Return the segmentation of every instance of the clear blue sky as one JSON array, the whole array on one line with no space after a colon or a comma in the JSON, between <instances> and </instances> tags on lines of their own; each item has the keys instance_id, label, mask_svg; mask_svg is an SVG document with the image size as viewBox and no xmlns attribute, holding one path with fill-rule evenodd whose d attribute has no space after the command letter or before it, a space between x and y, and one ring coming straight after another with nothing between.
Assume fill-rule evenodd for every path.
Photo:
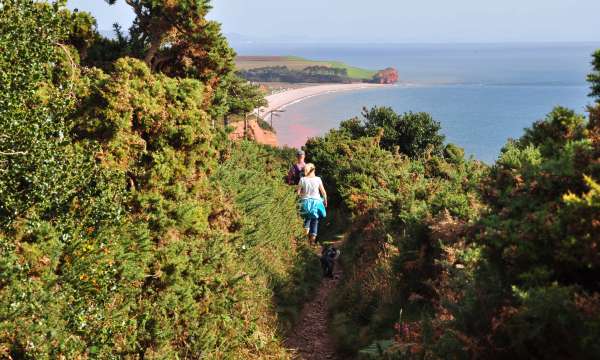
<instances>
[{"instance_id":1,"label":"clear blue sky","mask_svg":"<svg viewBox=\"0 0 600 360\"><path fill-rule=\"evenodd\" d=\"M225 34L239 34L248 39L273 41L282 40L321 42L496 42L529 41L600 41L600 0L391 0L213 0L214 9L209 17L222 22ZM115 21L127 27L134 16L123 0L119 0L117 5L110 7L102 0L69 0L69 7L90 11L98 20L100 30L108 30Z\"/></svg>"}]
</instances>

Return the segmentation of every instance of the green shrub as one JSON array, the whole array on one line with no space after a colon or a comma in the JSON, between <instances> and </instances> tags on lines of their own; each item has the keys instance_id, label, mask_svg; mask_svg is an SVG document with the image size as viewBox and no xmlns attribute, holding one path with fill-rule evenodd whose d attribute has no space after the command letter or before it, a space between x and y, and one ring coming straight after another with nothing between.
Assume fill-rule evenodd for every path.
<instances>
[{"instance_id":1,"label":"green shrub","mask_svg":"<svg viewBox=\"0 0 600 360\"><path fill-rule=\"evenodd\" d=\"M595 97L597 101L600 101L600 50L597 50L593 55L592 65L593 67L593 72L588 75L587 79L591 87L591 91L590 96Z\"/></svg>"},{"instance_id":2,"label":"green shrub","mask_svg":"<svg viewBox=\"0 0 600 360\"><path fill-rule=\"evenodd\" d=\"M517 142L509 142L484 183L485 202L489 210L472 228L465 240L482 249L477 268L463 268L466 278L456 277L449 284L448 291L434 321L437 330L441 335L422 350L439 356L450 354L488 358L551 358L555 356L567 358L595 358L600 354L595 342L589 340L600 335L600 304L596 279L599 274L600 258L595 244L600 240L594 224L600 216L596 193L599 170L595 160L600 153L599 130L595 120L586 124L581 116L558 107L545 120L537 122Z\"/></svg>"},{"instance_id":3,"label":"green shrub","mask_svg":"<svg viewBox=\"0 0 600 360\"><path fill-rule=\"evenodd\" d=\"M384 149L393 150L396 146L404 154L412 158L420 157L428 153L434 155L441 155L443 152L443 145L445 137L439 133L441 129L440 123L432 119L430 115L426 113L405 113L401 115L395 113L391 108L383 107L375 107L369 110L365 109L363 112L365 133L371 136L376 136L378 129L383 129L383 136L381 137L380 144Z\"/></svg>"},{"instance_id":4,"label":"green shrub","mask_svg":"<svg viewBox=\"0 0 600 360\"><path fill-rule=\"evenodd\" d=\"M352 212L353 221L343 260L347 275L332 304L334 322L339 327L333 332L343 350L374 358L441 358L445 357L506 358L550 358L554 356L569 358L596 358L599 349L593 339L599 336L600 306L597 284L599 267L597 220L600 216L598 204L600 140L597 108L590 107L590 122L566 108L557 108L544 119L533 124L520 139L507 143L495 165L488 171L475 161L465 161L463 152L449 145L442 157L425 153L414 159L395 153L393 148L383 142L392 112L379 109L373 113L380 117L383 130L373 131L356 119L342 123L341 128L308 142L306 148L341 204Z\"/></svg>"},{"instance_id":5,"label":"green shrub","mask_svg":"<svg viewBox=\"0 0 600 360\"><path fill-rule=\"evenodd\" d=\"M483 169L477 162L463 160L450 162L439 156L434 156L412 159L379 146L386 130L374 137L368 137L356 119L342 123L340 130L333 130L324 136L311 139L305 146L310 161L316 163L318 173L323 175L325 185L337 202L335 208L348 208L352 217L351 233L344 247L342 260L346 273L344 284L340 286L332 303L333 317L333 333L343 351L355 354L365 346L364 357L376 341L394 339L394 323L399 320L400 309L407 310L405 318L420 319L422 311L429 311L435 298L429 282L437 276L440 268L436 263L440 257L442 242L432 235L432 219L446 214L460 223L476 217L478 211L473 205L477 203L476 188ZM419 304L413 301L414 297L424 299Z\"/></svg>"},{"instance_id":6,"label":"green shrub","mask_svg":"<svg viewBox=\"0 0 600 360\"><path fill-rule=\"evenodd\" d=\"M110 73L79 67L68 46L56 45L62 38L60 7L17 0L5 2L0 9L0 46L9 50L0 54L2 85L2 132L0 136L1 203L2 219L0 230L0 357L47 359L64 358L288 358L279 336L294 318L279 318L273 298L295 312L314 289L315 277L309 270L317 258L295 240L301 230L293 191L282 182L288 154L249 143L231 144L222 132L212 129L209 115L213 93L199 80L171 78L151 72L143 62L126 57L115 62Z\"/></svg>"},{"instance_id":7,"label":"green shrub","mask_svg":"<svg viewBox=\"0 0 600 360\"><path fill-rule=\"evenodd\" d=\"M73 85L56 78L49 64L60 61L64 49L55 47L55 43L62 40L66 33L65 28L55 9L30 2L14 0L5 2L0 10L0 46L3 50L0 55L0 127L2 131L0 140L0 225L9 225L18 218L32 212L32 216L51 217L56 215L57 208L65 207L75 197L77 192L94 175L92 152L70 142L70 125L66 120L74 105L72 97Z\"/></svg>"}]
</instances>

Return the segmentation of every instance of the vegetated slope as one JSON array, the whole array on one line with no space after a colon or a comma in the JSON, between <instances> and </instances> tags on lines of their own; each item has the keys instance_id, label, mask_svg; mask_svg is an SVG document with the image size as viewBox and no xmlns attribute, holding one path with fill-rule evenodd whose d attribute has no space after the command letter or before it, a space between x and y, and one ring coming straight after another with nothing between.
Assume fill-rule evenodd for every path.
<instances>
[{"instance_id":1,"label":"vegetated slope","mask_svg":"<svg viewBox=\"0 0 600 360\"><path fill-rule=\"evenodd\" d=\"M341 62L313 61L295 57L272 57L247 56L236 58L237 76L252 82L271 83L278 82L295 84L310 83L351 83L362 82L384 84L396 84L399 80L399 75L397 70L393 68L388 68L378 71L367 70L349 66Z\"/></svg>"},{"instance_id":2,"label":"vegetated slope","mask_svg":"<svg viewBox=\"0 0 600 360\"><path fill-rule=\"evenodd\" d=\"M256 82L273 82L296 83L350 83L357 80L349 78L346 69L335 68L324 66L313 66L300 70L291 70L285 66L277 66L273 67L264 67L246 70L240 70L238 73L239 76L249 81Z\"/></svg>"},{"instance_id":3,"label":"vegetated slope","mask_svg":"<svg viewBox=\"0 0 600 360\"><path fill-rule=\"evenodd\" d=\"M349 77L354 79L367 80L371 80L377 72L373 70L366 69L348 65L342 62L338 61L325 61L326 64L332 67L337 68L341 68L346 70Z\"/></svg>"},{"instance_id":4,"label":"vegetated slope","mask_svg":"<svg viewBox=\"0 0 600 360\"><path fill-rule=\"evenodd\" d=\"M430 296L436 290L425 284L423 280L435 277L437 269L432 259L441 251L439 242L430 235L429 226L440 218L452 218L461 225L476 215L478 206L478 196L475 189L484 167L475 161L465 160L460 149L452 145L443 146L443 137L438 134L439 125L424 113L397 115L387 108L375 108L364 112L365 122L355 119L342 123L340 130L333 130L321 138L315 138L307 143L307 151L325 176L325 181L340 204L350 210L353 219L350 236L343 250L343 261L346 275L333 300L333 317L331 327L342 350L350 355L380 339L392 339L395 334L394 325L398 320L400 309L406 306L408 299ZM394 140L407 137L413 139L402 143L402 150L413 157L402 154ZM418 129L422 136L418 136L412 129ZM406 270L403 263L410 264Z\"/></svg>"},{"instance_id":5,"label":"vegetated slope","mask_svg":"<svg viewBox=\"0 0 600 360\"><path fill-rule=\"evenodd\" d=\"M153 71L141 60L122 56L104 70L78 66L81 54L68 45L73 17L58 6L11 0L0 11L0 65L0 113L0 357L48 359L63 358L287 358L289 352L281 345L280 332L289 327L303 300L311 293L310 273L304 272L315 258L295 240L300 228L293 191L281 182L288 155L253 143L231 144L223 131L211 127L213 116L218 116L224 103L215 101L217 85L205 79L174 78ZM271 213L281 216L264 221Z\"/></svg>"},{"instance_id":6,"label":"vegetated slope","mask_svg":"<svg viewBox=\"0 0 600 360\"><path fill-rule=\"evenodd\" d=\"M308 67L315 66L324 66L333 68L346 69L348 77L360 80L371 80L376 73L376 71L354 67L338 61L321 61L311 60L295 56L238 56L236 59L236 68L239 70L247 70L266 67L285 66L291 70L300 71Z\"/></svg>"},{"instance_id":7,"label":"vegetated slope","mask_svg":"<svg viewBox=\"0 0 600 360\"><path fill-rule=\"evenodd\" d=\"M484 358L488 359L571 358L591 359L600 356L600 348L595 340L600 336L599 242L600 196L600 104L589 107L589 118L559 107L526 130L520 139L508 142L496 163L489 170L462 158L457 148L450 147L444 152L436 151L435 127L428 121L406 122L416 114L395 115L389 110L375 109L365 112L365 122L353 120L343 123L340 128L309 142L307 148L319 168L327 172L326 182L335 186L342 202L352 211L354 222L349 242L344 251L347 276L333 304L333 330L337 335L340 349L360 358ZM593 96L599 96L600 51L594 55L595 72L589 76ZM429 143L432 151L421 151Z\"/></svg>"}]
</instances>

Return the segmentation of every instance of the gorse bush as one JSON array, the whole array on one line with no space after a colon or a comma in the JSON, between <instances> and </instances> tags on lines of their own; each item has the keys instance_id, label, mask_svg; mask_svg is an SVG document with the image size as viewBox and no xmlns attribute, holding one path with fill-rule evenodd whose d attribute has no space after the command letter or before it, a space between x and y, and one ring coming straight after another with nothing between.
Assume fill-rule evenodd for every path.
<instances>
[{"instance_id":1,"label":"gorse bush","mask_svg":"<svg viewBox=\"0 0 600 360\"><path fill-rule=\"evenodd\" d=\"M54 44L65 37L60 16L47 6L22 6L20 1L6 1L0 10L0 45L2 49L0 59L0 122L2 130L0 138L0 222L8 224L35 207L40 216L52 216L58 208L66 206L81 186L87 182L93 174L89 153L69 141L70 124L65 120L74 105L72 84L55 77L50 64L60 62L63 48L56 49Z\"/></svg>"},{"instance_id":2,"label":"gorse bush","mask_svg":"<svg viewBox=\"0 0 600 360\"><path fill-rule=\"evenodd\" d=\"M371 130L376 136L358 136L353 126L356 122L352 120L343 124L339 130L333 130L323 137L311 139L306 146L307 152L325 178L330 190L338 199L339 205L350 210L353 219L349 240L345 246L343 259L346 271L346 279L336 295L333 305L333 331L345 351L354 352L379 339L392 338L401 308L411 307L420 319L417 309L427 308L436 291L429 282L440 272L440 267L435 261L450 240L445 243L432 234L437 219L444 219L454 231L477 215L478 195L476 191L478 180L485 168L477 162L463 160L461 149L455 146L448 147L453 155L451 162L440 156L422 153L416 160L382 145L386 130ZM422 148L431 148L431 144L423 143ZM398 116L390 113L391 119Z\"/></svg>"},{"instance_id":3,"label":"gorse bush","mask_svg":"<svg viewBox=\"0 0 600 360\"><path fill-rule=\"evenodd\" d=\"M495 358L515 357L522 358L558 356L568 358L597 358L600 349L593 340L599 336L600 306L598 299L598 253L595 245L600 239L595 224L600 216L595 191L600 173L596 161L600 154L596 137L590 135L598 133L597 125L592 120L586 124L583 117L558 107L543 121L535 123L517 142L506 147L485 182L484 197L489 209L473 227L473 233L464 239L481 249L480 266L473 271L474 282L453 281L454 299L446 298L444 308L451 316L435 325L442 335L433 344L432 351L451 351L468 356Z\"/></svg>"},{"instance_id":4,"label":"gorse bush","mask_svg":"<svg viewBox=\"0 0 600 360\"><path fill-rule=\"evenodd\" d=\"M212 128L214 89L202 79L174 78L152 71L143 61L125 56L113 62L108 71L79 66L80 54L67 44L74 27L60 5L13 0L0 5L0 49L1 80L0 187L0 353L2 357L46 359L67 358L189 358L288 358L278 334L290 325L299 306L311 292L314 279L303 270L314 264L314 256L295 241L300 229L293 191L281 182L287 155L251 143L231 144L222 131ZM305 287L295 288L300 280Z\"/></svg>"},{"instance_id":5,"label":"gorse bush","mask_svg":"<svg viewBox=\"0 0 600 360\"><path fill-rule=\"evenodd\" d=\"M228 159L213 176L225 192L232 196L238 208L243 211L238 221L242 224L241 230L242 251L246 257L248 266L257 274L263 275L267 282L264 286L274 290L274 298L279 316L279 328L287 332L298 318L302 305L313 293L320 280L320 272L314 270L319 268L318 260L304 242L297 243L293 241L296 237L301 238L302 233L297 231L302 228L297 213L296 195L287 187L281 185L282 174L294 157L295 151L274 149L266 146L258 146L251 142L242 142L231 147L222 155Z\"/></svg>"},{"instance_id":6,"label":"gorse bush","mask_svg":"<svg viewBox=\"0 0 600 360\"><path fill-rule=\"evenodd\" d=\"M589 118L559 107L524 131L523 137L508 142L494 165L488 169L475 162L464 159L464 152L452 144L440 147L437 140L421 143L417 156L393 141L400 137L399 116L388 109L373 109L366 117L378 119L373 123L349 120L323 137L310 140L306 147L333 186L340 201L351 210L354 221L345 251L347 278L333 304L333 327L341 349L364 358L479 358L494 359L517 358L599 358L600 348L595 340L600 336L599 232L600 126L599 105L589 106ZM599 65L589 77L594 90ZM411 134L429 133L427 125Z\"/></svg>"}]
</instances>

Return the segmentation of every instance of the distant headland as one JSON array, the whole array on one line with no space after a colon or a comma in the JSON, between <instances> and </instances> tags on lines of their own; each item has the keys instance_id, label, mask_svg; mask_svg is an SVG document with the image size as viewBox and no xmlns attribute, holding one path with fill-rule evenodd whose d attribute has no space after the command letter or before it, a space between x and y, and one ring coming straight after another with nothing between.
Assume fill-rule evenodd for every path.
<instances>
[{"instance_id":1,"label":"distant headland","mask_svg":"<svg viewBox=\"0 0 600 360\"><path fill-rule=\"evenodd\" d=\"M399 81L399 75L397 70L391 67L378 71L359 68L336 61L318 61L292 56L237 56L236 61L237 73L246 80L263 83L287 83L291 84L308 83L337 83L341 84L362 83L393 84Z\"/></svg>"}]
</instances>

